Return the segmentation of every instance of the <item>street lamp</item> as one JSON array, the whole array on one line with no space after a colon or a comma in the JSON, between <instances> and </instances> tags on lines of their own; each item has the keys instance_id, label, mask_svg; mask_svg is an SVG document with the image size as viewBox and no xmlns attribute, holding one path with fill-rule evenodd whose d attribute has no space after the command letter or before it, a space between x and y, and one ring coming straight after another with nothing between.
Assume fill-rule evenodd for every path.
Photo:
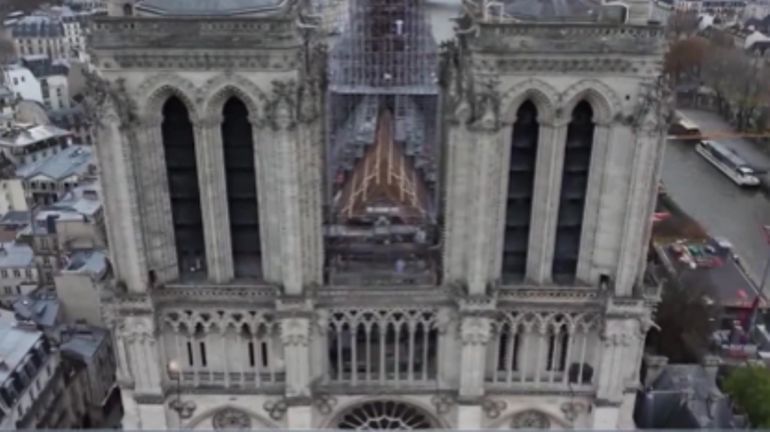
<instances>
[{"instance_id":1,"label":"street lamp","mask_svg":"<svg viewBox=\"0 0 770 432\"><path fill-rule=\"evenodd\" d=\"M180 419L186 419L191 417L196 408L195 402L189 401L182 401L181 396L181 367L178 361L172 360L167 363L167 371L169 376L176 381L176 398L169 403L170 408L177 412Z\"/></svg>"}]
</instances>

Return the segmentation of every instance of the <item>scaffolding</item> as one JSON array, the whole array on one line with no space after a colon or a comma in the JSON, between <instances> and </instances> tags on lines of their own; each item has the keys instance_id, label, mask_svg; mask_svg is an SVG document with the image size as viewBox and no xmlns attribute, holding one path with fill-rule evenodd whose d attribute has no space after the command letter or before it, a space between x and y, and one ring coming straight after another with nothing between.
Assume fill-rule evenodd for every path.
<instances>
[{"instance_id":1,"label":"scaffolding","mask_svg":"<svg viewBox=\"0 0 770 432\"><path fill-rule=\"evenodd\" d=\"M439 106L438 67L438 48L425 15L424 0L348 0L348 21L330 53L327 122L327 203L329 224L327 228L328 274L331 283L350 283L377 270L377 279L383 283L434 283L438 259L435 253L438 214Z\"/></svg>"},{"instance_id":2,"label":"scaffolding","mask_svg":"<svg viewBox=\"0 0 770 432\"><path fill-rule=\"evenodd\" d=\"M373 144L377 116L384 108L393 113L396 138L430 187L432 194L436 192L438 149L436 144L438 115L438 49L425 15L424 0L348 0L348 21L345 32L331 51L329 69L328 163L330 184L345 178L369 145ZM334 185L329 192L334 194Z\"/></svg>"}]
</instances>

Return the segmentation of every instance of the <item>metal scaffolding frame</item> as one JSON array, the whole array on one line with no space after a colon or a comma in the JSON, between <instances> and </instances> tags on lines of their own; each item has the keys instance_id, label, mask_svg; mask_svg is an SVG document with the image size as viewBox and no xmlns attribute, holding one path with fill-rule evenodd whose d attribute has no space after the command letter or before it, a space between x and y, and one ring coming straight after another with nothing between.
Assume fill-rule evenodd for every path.
<instances>
[{"instance_id":1,"label":"metal scaffolding frame","mask_svg":"<svg viewBox=\"0 0 770 432\"><path fill-rule=\"evenodd\" d=\"M440 159L438 142L439 120L438 49L425 15L424 0L349 0L347 25L330 52L328 69L327 126L328 139L326 149L328 226L327 235L328 276L331 283L435 283L438 260L434 250L439 208L438 163ZM404 191L419 191L420 199L404 200ZM382 181L384 177L402 179L396 182ZM350 202L355 202L355 211L351 211ZM376 174L374 186L369 177Z\"/></svg>"},{"instance_id":2,"label":"metal scaffolding frame","mask_svg":"<svg viewBox=\"0 0 770 432\"><path fill-rule=\"evenodd\" d=\"M348 0L348 23L345 31L331 51L329 62L328 135L327 158L331 201L335 181L351 170L356 162L373 142L376 119L381 110L386 109L394 114L396 139L403 147L421 173L433 193L437 194L438 166L437 124L438 120L438 48L425 15L424 0Z\"/></svg>"}]
</instances>

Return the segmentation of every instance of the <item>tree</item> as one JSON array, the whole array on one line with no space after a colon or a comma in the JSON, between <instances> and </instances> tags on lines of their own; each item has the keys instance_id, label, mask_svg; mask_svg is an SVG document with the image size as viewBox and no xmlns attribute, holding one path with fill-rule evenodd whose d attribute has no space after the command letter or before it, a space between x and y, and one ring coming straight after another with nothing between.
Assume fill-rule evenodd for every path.
<instances>
[{"instance_id":1,"label":"tree","mask_svg":"<svg viewBox=\"0 0 770 432\"><path fill-rule=\"evenodd\" d=\"M688 75L698 78L708 52L711 48L708 41L699 37L692 37L675 42L672 44L664 59L664 71L675 83L681 79Z\"/></svg>"},{"instance_id":2,"label":"tree","mask_svg":"<svg viewBox=\"0 0 770 432\"><path fill-rule=\"evenodd\" d=\"M770 370L764 367L751 366L733 369L724 382L723 388L733 399L747 414L751 423L754 428L763 429L770 428Z\"/></svg>"},{"instance_id":3,"label":"tree","mask_svg":"<svg viewBox=\"0 0 770 432\"><path fill-rule=\"evenodd\" d=\"M693 34L698 28L698 18L696 12L688 12L680 11L670 15L667 25L667 31L677 39L681 36Z\"/></svg>"},{"instance_id":4,"label":"tree","mask_svg":"<svg viewBox=\"0 0 770 432\"><path fill-rule=\"evenodd\" d=\"M710 318L715 314L704 301L706 287L694 287L690 284L683 284L681 281L688 270L683 270L679 277L675 277L665 283L660 304L656 314L655 321L659 328L650 331L646 346L658 354L668 357L671 363L681 363L696 362L699 357L708 350L709 340L712 329Z\"/></svg>"}]
</instances>

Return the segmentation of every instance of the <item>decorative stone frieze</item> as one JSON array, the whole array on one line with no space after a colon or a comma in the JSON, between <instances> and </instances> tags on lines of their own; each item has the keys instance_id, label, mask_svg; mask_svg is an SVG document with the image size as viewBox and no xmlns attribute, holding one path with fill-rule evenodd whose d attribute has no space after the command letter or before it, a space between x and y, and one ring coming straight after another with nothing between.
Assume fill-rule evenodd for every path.
<instances>
[{"instance_id":1,"label":"decorative stone frieze","mask_svg":"<svg viewBox=\"0 0 770 432\"><path fill-rule=\"evenodd\" d=\"M206 53L196 52L192 53L156 55L152 54L121 54L114 57L118 67L125 69L167 69L171 70L182 69L208 69L212 68L221 69L229 68L250 69L269 71L289 71L296 70L299 66L298 62L291 57L266 54L247 53L243 54L225 54L221 51Z\"/></svg>"},{"instance_id":2,"label":"decorative stone frieze","mask_svg":"<svg viewBox=\"0 0 770 432\"><path fill-rule=\"evenodd\" d=\"M518 53L536 53L541 54L556 53L560 54L573 53L578 54L593 53L650 54L655 55L661 53L663 48L664 35L662 26L638 26L633 28L611 24L602 24L584 25L572 23L531 23L517 22L515 26L502 21L498 23L481 22L477 23L479 30L475 37L469 39L474 49L486 52L508 53L513 48Z\"/></svg>"},{"instance_id":3,"label":"decorative stone frieze","mask_svg":"<svg viewBox=\"0 0 770 432\"><path fill-rule=\"evenodd\" d=\"M508 405L505 401L501 400L494 399L490 397L485 397L481 399L481 406L483 411L487 417L491 419L495 419L499 417L504 412Z\"/></svg>"},{"instance_id":4,"label":"decorative stone frieze","mask_svg":"<svg viewBox=\"0 0 770 432\"><path fill-rule=\"evenodd\" d=\"M435 408L438 414L446 414L451 410L453 406L457 404L457 399L454 395L447 393L440 393L435 395L431 398L431 402Z\"/></svg>"},{"instance_id":5,"label":"decorative stone frieze","mask_svg":"<svg viewBox=\"0 0 770 432\"><path fill-rule=\"evenodd\" d=\"M549 429L551 426L551 421L547 415L539 411L529 410L516 414L512 419L511 424L511 428L516 429L526 429L530 430L535 429Z\"/></svg>"},{"instance_id":6,"label":"decorative stone frieze","mask_svg":"<svg viewBox=\"0 0 770 432\"><path fill-rule=\"evenodd\" d=\"M468 345L484 345L488 343L491 337L491 323L489 319L480 317L465 317L461 320L460 327L460 334L463 344Z\"/></svg>"},{"instance_id":7,"label":"decorative stone frieze","mask_svg":"<svg viewBox=\"0 0 770 432\"><path fill-rule=\"evenodd\" d=\"M218 412L213 416L212 421L213 428L216 430L248 430L252 428L251 416L246 412L232 408L227 408Z\"/></svg>"},{"instance_id":8,"label":"decorative stone frieze","mask_svg":"<svg viewBox=\"0 0 770 432\"><path fill-rule=\"evenodd\" d=\"M277 421L281 420L289 409L289 405L288 401L285 396L277 399L273 400L266 401L262 406L269 415L271 419Z\"/></svg>"},{"instance_id":9,"label":"decorative stone frieze","mask_svg":"<svg viewBox=\"0 0 770 432\"><path fill-rule=\"evenodd\" d=\"M641 66L626 58L619 57L615 58L579 58L578 57L565 59L559 58L526 58L500 59L496 61L496 64L482 65L489 69L495 68L499 71L505 73L522 73L543 72L565 74L609 72L616 73L636 73L640 71Z\"/></svg>"}]
</instances>

